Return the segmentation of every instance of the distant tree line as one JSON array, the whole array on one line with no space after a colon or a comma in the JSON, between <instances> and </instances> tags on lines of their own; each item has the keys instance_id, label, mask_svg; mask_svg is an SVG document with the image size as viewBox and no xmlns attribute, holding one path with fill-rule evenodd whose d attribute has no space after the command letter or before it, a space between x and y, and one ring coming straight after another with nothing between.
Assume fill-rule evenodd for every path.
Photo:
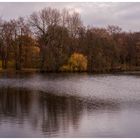
<instances>
[{"instance_id":1,"label":"distant tree line","mask_svg":"<svg viewBox=\"0 0 140 140\"><path fill-rule=\"evenodd\" d=\"M2 69L6 69L13 68L16 70L21 70L25 68L36 68L43 72L77 71L78 72L84 71L91 72L106 72L120 70L140 70L140 32L124 32L120 27L112 25L105 28L90 27L83 25L79 14L75 12L71 13L66 9L59 11L58 9L46 8L40 11L32 13L27 19L21 17L17 19L13 19L9 21L0 20L0 61Z\"/></svg>"}]
</instances>

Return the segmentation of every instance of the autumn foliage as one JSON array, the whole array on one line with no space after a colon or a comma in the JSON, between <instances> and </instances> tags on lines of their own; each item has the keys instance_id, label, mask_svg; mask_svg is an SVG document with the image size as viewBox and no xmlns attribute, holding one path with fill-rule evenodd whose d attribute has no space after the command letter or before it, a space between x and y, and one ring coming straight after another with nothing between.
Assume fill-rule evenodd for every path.
<instances>
[{"instance_id":1,"label":"autumn foliage","mask_svg":"<svg viewBox=\"0 0 140 140\"><path fill-rule=\"evenodd\" d=\"M61 67L63 68L59 69L62 71L69 71L80 72L87 71L87 59L84 55L77 53L73 53L75 54L72 54L68 61L68 64Z\"/></svg>"},{"instance_id":2,"label":"autumn foliage","mask_svg":"<svg viewBox=\"0 0 140 140\"><path fill-rule=\"evenodd\" d=\"M25 68L31 68L38 69L43 72L58 72L63 71L74 72L72 71L81 72L85 71L90 72L106 72L128 70L140 70L140 32L127 32L123 31L120 27L112 25L105 28L90 27L84 26L79 14L75 12L72 13L65 9L61 11L47 7L38 12L35 12L26 19L22 17L16 19L12 19L8 21L0 20L0 64L2 69L7 69L12 68L17 70L21 70Z\"/></svg>"}]
</instances>

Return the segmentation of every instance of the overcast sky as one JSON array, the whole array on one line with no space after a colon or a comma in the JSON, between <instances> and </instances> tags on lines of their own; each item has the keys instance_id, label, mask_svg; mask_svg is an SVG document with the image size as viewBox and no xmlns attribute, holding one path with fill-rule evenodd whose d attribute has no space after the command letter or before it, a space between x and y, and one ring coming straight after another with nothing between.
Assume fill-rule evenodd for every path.
<instances>
[{"instance_id":1,"label":"overcast sky","mask_svg":"<svg viewBox=\"0 0 140 140\"><path fill-rule=\"evenodd\" d=\"M16 18L20 16L27 16L31 14L32 12L37 11L38 11L43 8L48 7L56 8L60 9L67 8L73 11L79 12L83 21L85 25L96 26L101 27L105 27L108 25L119 25L123 30L132 31L140 31L140 2L138 3L96 3L98 2L90 3L53 3L47 2L43 3L23 3L19 2L21 3L0 3L0 16L4 19L8 20L12 18Z\"/></svg>"}]
</instances>

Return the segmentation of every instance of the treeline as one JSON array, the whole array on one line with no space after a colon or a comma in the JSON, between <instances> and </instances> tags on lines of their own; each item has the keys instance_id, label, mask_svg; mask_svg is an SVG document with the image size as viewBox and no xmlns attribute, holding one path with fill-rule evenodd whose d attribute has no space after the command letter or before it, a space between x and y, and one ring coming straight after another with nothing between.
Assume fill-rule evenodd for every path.
<instances>
[{"instance_id":1,"label":"treeline","mask_svg":"<svg viewBox=\"0 0 140 140\"><path fill-rule=\"evenodd\" d=\"M140 70L140 32L124 32L120 27L111 25L106 28L87 27L83 25L79 14L75 12L71 13L65 9L61 11L54 9L50 8L46 8L38 12L35 12L26 19L22 17L8 21L0 20L0 59L2 69L6 69L13 68L17 70L21 70L25 68L36 68L41 71L48 72L73 71L103 72L109 71L122 70Z\"/></svg>"}]
</instances>

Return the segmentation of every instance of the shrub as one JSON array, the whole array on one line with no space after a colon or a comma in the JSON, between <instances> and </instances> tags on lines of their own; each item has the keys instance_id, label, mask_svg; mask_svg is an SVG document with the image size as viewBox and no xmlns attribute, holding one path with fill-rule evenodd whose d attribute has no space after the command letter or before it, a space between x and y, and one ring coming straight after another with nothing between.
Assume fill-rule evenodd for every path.
<instances>
[{"instance_id":1,"label":"shrub","mask_svg":"<svg viewBox=\"0 0 140 140\"><path fill-rule=\"evenodd\" d=\"M74 53L74 55L73 53L68 61L68 64L67 65L63 65L60 69L62 71L73 71L77 72L80 71L78 72L87 71L87 58L82 54L78 53Z\"/></svg>"}]
</instances>

